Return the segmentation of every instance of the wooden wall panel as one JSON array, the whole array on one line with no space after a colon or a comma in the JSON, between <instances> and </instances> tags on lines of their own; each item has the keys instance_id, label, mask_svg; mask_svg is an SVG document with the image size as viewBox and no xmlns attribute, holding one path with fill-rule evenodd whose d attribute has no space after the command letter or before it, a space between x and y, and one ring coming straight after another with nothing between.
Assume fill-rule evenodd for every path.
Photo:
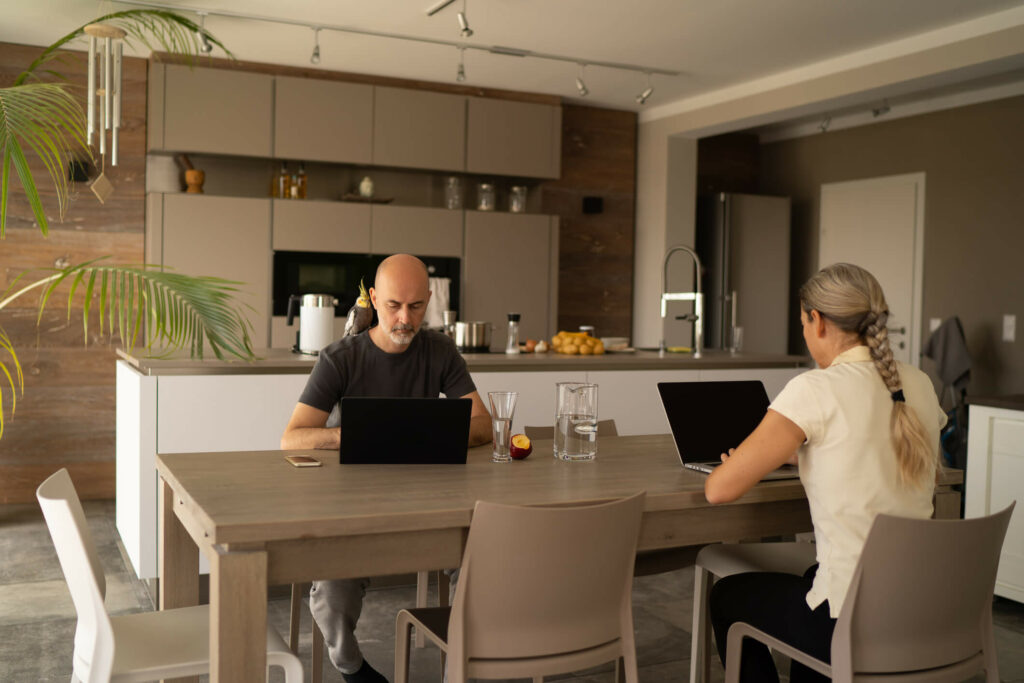
<instances>
[{"instance_id":1,"label":"wooden wall panel","mask_svg":"<svg viewBox=\"0 0 1024 683\"><path fill-rule=\"evenodd\" d=\"M558 329L576 330L580 324L594 325L598 336L630 336L632 327L632 300L634 252L636 152L637 117L635 113L571 105L563 106L561 179L541 184L542 212L559 215L560 219ZM600 214L583 214L583 197L599 197L604 204Z\"/></svg>"},{"instance_id":2,"label":"wooden wall panel","mask_svg":"<svg viewBox=\"0 0 1024 683\"><path fill-rule=\"evenodd\" d=\"M89 345L85 346L82 328L82 294L77 295L68 320L65 285L53 296L40 325L36 326L36 295L29 294L0 312L0 325L13 340L25 373L25 389L13 417L9 411L11 391L4 388L5 428L0 444L0 502L31 502L37 485L59 467L68 467L83 498L114 498L115 354L106 334L100 336L95 314L90 324ZM106 167L105 173L116 189L106 203L99 202L85 183L75 185L66 218L60 222L52 186L37 160L30 160L50 221L50 236L42 237L18 183L12 181L6 238L0 242L0 291L5 290L20 272L109 256L112 263L143 263L147 60L135 58L124 59L123 127L119 136L119 167ZM16 75L41 52L41 48L0 43L0 85L11 85ZM56 68L84 93L86 65L81 52L68 52L69 59L59 61ZM25 282L45 276L39 272Z\"/></svg>"}]
</instances>

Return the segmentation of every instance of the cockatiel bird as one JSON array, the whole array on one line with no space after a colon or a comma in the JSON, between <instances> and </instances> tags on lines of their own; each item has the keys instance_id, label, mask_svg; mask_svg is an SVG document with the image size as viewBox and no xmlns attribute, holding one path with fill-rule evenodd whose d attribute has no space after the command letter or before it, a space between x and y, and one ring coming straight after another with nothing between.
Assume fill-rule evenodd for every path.
<instances>
[{"instance_id":1,"label":"cockatiel bird","mask_svg":"<svg viewBox=\"0 0 1024 683\"><path fill-rule=\"evenodd\" d=\"M344 331L344 337L356 335L369 328L372 321L373 313L371 309L371 302L362 280L361 279L359 287L359 296L347 315L347 319Z\"/></svg>"}]
</instances>

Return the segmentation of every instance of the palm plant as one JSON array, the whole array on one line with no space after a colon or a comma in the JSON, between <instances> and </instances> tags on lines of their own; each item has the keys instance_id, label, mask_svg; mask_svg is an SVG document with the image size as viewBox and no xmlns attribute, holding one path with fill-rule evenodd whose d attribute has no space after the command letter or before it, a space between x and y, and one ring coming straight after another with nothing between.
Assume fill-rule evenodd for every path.
<instances>
[{"instance_id":1,"label":"palm plant","mask_svg":"<svg viewBox=\"0 0 1024 683\"><path fill-rule=\"evenodd\" d=\"M116 332L121 344L131 351L143 334L147 351L187 348L193 357L201 358L206 346L220 359L227 354L244 359L254 358L249 335L250 323L232 301L239 283L213 277L197 277L134 266L106 264L101 259L62 268L27 271L17 276L0 298L0 312L15 300L33 291L40 292L38 323L51 296L61 284L71 283L66 299L69 320L76 291L84 295L83 330L87 342L90 313L98 308L100 331ZM0 237L5 234L11 173L15 173L43 236L48 235L48 223L29 158L32 154L40 160L55 190L59 216L62 221L68 208L70 184L65 172L71 159L94 158L85 136L86 117L66 78L51 67L69 56L58 50L84 35L84 25L52 44L9 87L0 88ZM149 48L195 56L199 54L200 36L229 53L217 39L188 19L168 11L141 9L112 13L94 20L123 28L129 45L133 38ZM17 395L24 392L23 374L12 339L0 325L0 388L5 383L11 388L11 411L13 415ZM0 390L0 438L3 433L5 407ZM43 75L55 79L44 83Z\"/></svg>"}]
</instances>

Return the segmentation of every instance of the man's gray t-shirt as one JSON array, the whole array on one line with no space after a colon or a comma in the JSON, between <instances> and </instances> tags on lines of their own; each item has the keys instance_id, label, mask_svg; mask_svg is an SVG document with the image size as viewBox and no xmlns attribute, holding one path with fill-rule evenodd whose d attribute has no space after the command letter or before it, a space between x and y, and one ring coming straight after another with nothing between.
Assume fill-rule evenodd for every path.
<instances>
[{"instance_id":1,"label":"man's gray t-shirt","mask_svg":"<svg viewBox=\"0 0 1024 683\"><path fill-rule=\"evenodd\" d=\"M373 343L368 331L341 339L323 348L298 402L331 413L342 397L438 397L442 392L446 397L459 398L476 390L464 360L449 337L437 331L424 329L416 334L406 350L395 354L384 352Z\"/></svg>"}]
</instances>

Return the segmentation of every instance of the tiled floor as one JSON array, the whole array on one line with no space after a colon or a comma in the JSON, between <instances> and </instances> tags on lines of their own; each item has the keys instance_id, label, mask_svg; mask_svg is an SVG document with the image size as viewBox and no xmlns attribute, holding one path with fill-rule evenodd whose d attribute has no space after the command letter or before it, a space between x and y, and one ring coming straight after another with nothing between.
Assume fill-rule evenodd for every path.
<instances>
[{"instance_id":1,"label":"tiled floor","mask_svg":"<svg viewBox=\"0 0 1024 683\"><path fill-rule=\"evenodd\" d=\"M29 683L37 681L69 681L75 624L74 612L48 532L36 506L0 506L0 680L4 683ZM682 683L689 678L689 624L692 595L692 569L636 579L634 597L640 676L642 683ZM135 579L127 565L116 537L113 502L89 502L84 506L107 576L107 604L113 613L130 613L154 608L143 584ZM399 608L414 603L414 586L372 590L366 599L359 635L368 661L391 680L393 669L394 615ZM1024 682L1024 605L998 598L994 608L1001 680ZM411 680L415 683L441 680L436 649L413 650ZM283 635L287 631L288 599L271 600L269 610L271 621ZM311 640L308 609L303 612L301 651L308 681ZM610 667L571 676L577 683L611 683L613 677ZM341 682L342 677L326 663L324 681ZM713 683L722 681L721 667L714 663ZM277 671L270 680L284 680Z\"/></svg>"}]
</instances>

